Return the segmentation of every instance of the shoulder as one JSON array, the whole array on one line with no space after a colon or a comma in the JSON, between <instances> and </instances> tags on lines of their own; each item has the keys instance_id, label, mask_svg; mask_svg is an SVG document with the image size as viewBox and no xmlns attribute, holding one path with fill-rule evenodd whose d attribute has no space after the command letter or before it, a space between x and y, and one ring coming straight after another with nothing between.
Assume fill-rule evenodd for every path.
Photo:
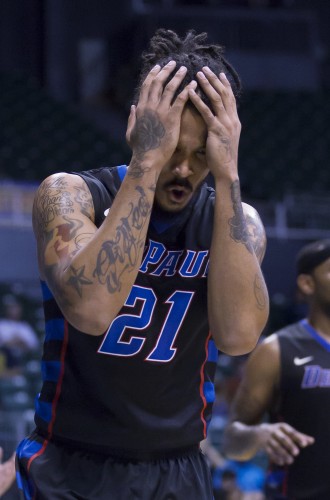
<instances>
[{"instance_id":1,"label":"shoulder","mask_svg":"<svg viewBox=\"0 0 330 500\"><path fill-rule=\"evenodd\" d=\"M78 211L93 221L94 214L93 205L90 192L84 180L79 175L63 172L53 174L44 179L38 188L35 197L33 207L33 225L35 232L39 233L50 225L60 216L64 217L69 216Z\"/></svg>"},{"instance_id":2,"label":"shoulder","mask_svg":"<svg viewBox=\"0 0 330 500\"><path fill-rule=\"evenodd\" d=\"M280 360L280 347L277 333L273 333L258 344L250 356L248 362L249 366L255 367L260 370L260 373L265 372L271 372L275 373L278 371Z\"/></svg>"},{"instance_id":3,"label":"shoulder","mask_svg":"<svg viewBox=\"0 0 330 500\"><path fill-rule=\"evenodd\" d=\"M77 186L82 186L86 184L79 175L63 172L58 173L52 174L44 179L39 186L37 191L36 196L37 197L41 195L45 196L46 192L53 193L57 193L59 194Z\"/></svg>"}]
</instances>

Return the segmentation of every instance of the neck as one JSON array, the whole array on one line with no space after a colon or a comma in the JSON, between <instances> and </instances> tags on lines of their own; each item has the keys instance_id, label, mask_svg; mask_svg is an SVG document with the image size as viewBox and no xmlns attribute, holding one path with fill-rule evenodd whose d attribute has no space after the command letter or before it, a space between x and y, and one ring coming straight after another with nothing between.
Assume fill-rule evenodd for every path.
<instances>
[{"instance_id":1,"label":"neck","mask_svg":"<svg viewBox=\"0 0 330 500\"><path fill-rule=\"evenodd\" d=\"M330 316L323 311L311 309L310 313L308 315L307 319L309 323L317 332L317 333L328 341L330 341Z\"/></svg>"}]
</instances>

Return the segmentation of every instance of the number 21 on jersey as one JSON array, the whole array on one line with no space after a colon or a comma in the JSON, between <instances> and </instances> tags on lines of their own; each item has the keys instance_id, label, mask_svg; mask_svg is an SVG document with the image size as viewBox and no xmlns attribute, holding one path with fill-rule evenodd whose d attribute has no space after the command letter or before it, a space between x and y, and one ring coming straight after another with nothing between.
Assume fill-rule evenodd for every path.
<instances>
[{"instance_id":1,"label":"number 21 on jersey","mask_svg":"<svg viewBox=\"0 0 330 500\"><path fill-rule=\"evenodd\" d=\"M150 288L141 287L134 285L124 305L133 308L140 300L142 304L139 314L124 314L117 316L111 324L98 351L99 353L109 355L127 357L134 356L140 352L146 339L145 337L136 335L137 331L146 329L150 324L156 308L157 298L153 290ZM187 312L193 296L195 292L181 291L176 291L164 302L169 305L169 310L160 332L155 332L157 339L154 347L146 358L147 361L160 362L169 362L175 356L176 350L174 343ZM135 335L130 336L128 340L122 340L124 334L126 329L132 329Z\"/></svg>"}]
</instances>

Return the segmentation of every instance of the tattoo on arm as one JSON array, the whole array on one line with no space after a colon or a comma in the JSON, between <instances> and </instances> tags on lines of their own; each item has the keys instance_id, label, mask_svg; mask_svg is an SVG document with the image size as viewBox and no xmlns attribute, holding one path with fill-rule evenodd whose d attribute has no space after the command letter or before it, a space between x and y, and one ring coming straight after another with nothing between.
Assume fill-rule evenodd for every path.
<instances>
[{"instance_id":1,"label":"tattoo on arm","mask_svg":"<svg viewBox=\"0 0 330 500\"><path fill-rule=\"evenodd\" d=\"M76 192L75 201L79 204L81 209L81 213L90 218L93 210L93 205L90 191L89 190L85 184L84 183L80 186L74 186L74 188Z\"/></svg>"},{"instance_id":2,"label":"tattoo on arm","mask_svg":"<svg viewBox=\"0 0 330 500\"><path fill-rule=\"evenodd\" d=\"M70 266L71 275L67 283L75 289L80 297L82 297L82 286L85 285L89 285L93 283L93 281L92 281L85 276L85 266L81 266L81 267L77 269L72 266Z\"/></svg>"},{"instance_id":3,"label":"tattoo on arm","mask_svg":"<svg viewBox=\"0 0 330 500\"><path fill-rule=\"evenodd\" d=\"M242 206L240 192L239 181L234 181L231 187L231 197L233 205L234 215L233 217L229 219L230 233L231 238L236 242L243 243L249 252L253 254L253 248L250 240L246 222Z\"/></svg>"},{"instance_id":4,"label":"tattoo on arm","mask_svg":"<svg viewBox=\"0 0 330 500\"><path fill-rule=\"evenodd\" d=\"M261 276L257 274L256 274L254 282L254 292L258 309L263 310L266 306L266 296L264 282Z\"/></svg>"},{"instance_id":5,"label":"tattoo on arm","mask_svg":"<svg viewBox=\"0 0 330 500\"><path fill-rule=\"evenodd\" d=\"M138 179L142 177L144 173L150 171L150 167L143 166L142 162L144 157L145 153L160 146L161 141L165 135L165 129L156 112L146 111L143 116L139 117L132 132L131 142L134 148L134 157L133 157L128 170L128 175L134 179ZM149 188L153 191L155 191L156 179L154 185Z\"/></svg>"},{"instance_id":6,"label":"tattoo on arm","mask_svg":"<svg viewBox=\"0 0 330 500\"><path fill-rule=\"evenodd\" d=\"M149 202L142 187L138 186L135 188L141 196L136 204L130 203L130 212L127 217L123 217L120 224L116 227L116 235L114 239L106 241L103 243L98 255L95 269L93 275L100 283L106 285L110 294L120 290L122 283L121 278L124 272L132 270L136 263L145 243L145 238L140 236L143 229L147 222L152 207Z\"/></svg>"},{"instance_id":7,"label":"tattoo on arm","mask_svg":"<svg viewBox=\"0 0 330 500\"><path fill-rule=\"evenodd\" d=\"M139 156L151 150L159 147L162 139L165 135L165 129L156 112L150 111L145 111L144 115L138 118L137 119L135 126L132 132L132 138L131 136L132 143L138 155Z\"/></svg>"},{"instance_id":8,"label":"tattoo on arm","mask_svg":"<svg viewBox=\"0 0 330 500\"><path fill-rule=\"evenodd\" d=\"M261 220L259 216L256 211L254 218L250 215L246 215L246 222L251 244L257 257L259 262L261 263L263 259L265 253L266 247L266 237Z\"/></svg>"},{"instance_id":9,"label":"tattoo on arm","mask_svg":"<svg viewBox=\"0 0 330 500\"><path fill-rule=\"evenodd\" d=\"M68 184L63 177L59 177L54 180L45 181L40 187L34 203L33 219L33 223L37 236L41 236L43 232L47 229L49 223L53 221L57 215L68 215L74 213L70 192L67 190Z\"/></svg>"}]
</instances>

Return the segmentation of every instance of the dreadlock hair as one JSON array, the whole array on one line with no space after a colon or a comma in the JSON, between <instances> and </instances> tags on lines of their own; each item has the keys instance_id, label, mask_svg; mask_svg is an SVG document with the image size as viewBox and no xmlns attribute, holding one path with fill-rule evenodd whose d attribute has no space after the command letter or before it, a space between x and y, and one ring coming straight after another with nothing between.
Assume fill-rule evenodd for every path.
<instances>
[{"instance_id":1,"label":"dreadlock hair","mask_svg":"<svg viewBox=\"0 0 330 500\"><path fill-rule=\"evenodd\" d=\"M230 63L224 57L225 50L223 46L206 43L207 39L207 33L196 34L194 30L189 30L182 39L174 31L162 28L159 28L151 39L149 45L149 50L142 52L142 67L140 73L139 82L134 95L134 102L137 103L142 84L150 70L158 63L163 68L171 59L176 61L176 69L183 65L187 68L187 72L174 97L175 98L192 79L196 80L196 74L203 66L207 66L217 75L224 72L231 84L233 92L237 101L240 96L242 88L240 79L237 73ZM211 102L198 84L196 91L207 105L211 107ZM174 71L169 77L165 85L173 77Z\"/></svg>"}]
</instances>

